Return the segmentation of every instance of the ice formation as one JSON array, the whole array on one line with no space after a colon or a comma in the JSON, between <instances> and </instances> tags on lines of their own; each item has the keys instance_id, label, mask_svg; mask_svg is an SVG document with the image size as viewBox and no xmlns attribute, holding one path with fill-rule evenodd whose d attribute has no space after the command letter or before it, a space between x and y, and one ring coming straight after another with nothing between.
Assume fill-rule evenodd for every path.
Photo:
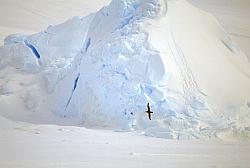
<instances>
[{"instance_id":1,"label":"ice formation","mask_svg":"<svg viewBox=\"0 0 250 168\"><path fill-rule=\"evenodd\" d=\"M74 124L80 123L88 127L107 127L141 131L148 135L169 138L182 139L237 136L244 137L250 137L250 67L246 57L234 44L212 16L192 6L184 0L122 0L113 0L110 4L97 12L83 18L75 17L59 25L48 27L45 31L32 35L22 35L18 34L9 36L5 39L5 44L0 49L1 86L0 91L2 96L0 103L1 115L14 119L25 121L46 123L55 122L60 119L51 120L52 116L59 118L72 119ZM154 112L152 121L148 120L145 112L147 101ZM16 101L17 110L5 101ZM2 95L8 95L7 99Z\"/></svg>"}]
</instances>

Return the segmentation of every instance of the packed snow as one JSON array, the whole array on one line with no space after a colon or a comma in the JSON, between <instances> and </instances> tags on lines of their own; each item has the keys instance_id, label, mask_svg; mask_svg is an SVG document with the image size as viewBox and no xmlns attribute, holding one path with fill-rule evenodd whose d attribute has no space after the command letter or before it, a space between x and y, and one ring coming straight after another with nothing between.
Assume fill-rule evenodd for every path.
<instances>
[{"instance_id":1,"label":"packed snow","mask_svg":"<svg viewBox=\"0 0 250 168\"><path fill-rule=\"evenodd\" d=\"M214 17L182 0L169 1L155 0L127 1L113 1L107 6L97 12L84 17L75 17L61 24L54 26L50 26L44 31L32 35L16 34L8 36L4 41L4 45L0 49L1 58L0 62L1 72L1 97L0 101L1 115L14 120L45 124L82 125L86 127L105 127L124 130L135 130L147 135L175 139L190 139L215 137L224 138L249 138L250 108L250 67L246 55L240 50L223 30ZM154 113L152 122L148 120L145 111L147 101L151 104ZM9 103L11 101L15 102L15 106Z\"/></svg>"}]
</instances>

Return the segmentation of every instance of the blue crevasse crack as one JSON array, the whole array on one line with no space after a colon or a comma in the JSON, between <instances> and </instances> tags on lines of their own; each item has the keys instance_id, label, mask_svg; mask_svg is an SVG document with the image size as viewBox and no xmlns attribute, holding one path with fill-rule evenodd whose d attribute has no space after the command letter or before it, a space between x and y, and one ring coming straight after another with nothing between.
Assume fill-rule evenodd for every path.
<instances>
[{"instance_id":1,"label":"blue crevasse crack","mask_svg":"<svg viewBox=\"0 0 250 168\"><path fill-rule=\"evenodd\" d=\"M80 74L79 72L74 82L74 84L72 92L67 102L65 110L66 110L71 101L72 98L76 88L77 88L78 81L79 81Z\"/></svg>"},{"instance_id":2,"label":"blue crevasse crack","mask_svg":"<svg viewBox=\"0 0 250 168\"><path fill-rule=\"evenodd\" d=\"M24 42L26 46L30 49L31 49L32 53L34 54L37 59L40 59L41 57L39 53L35 47L30 43L26 40Z\"/></svg>"}]
</instances>

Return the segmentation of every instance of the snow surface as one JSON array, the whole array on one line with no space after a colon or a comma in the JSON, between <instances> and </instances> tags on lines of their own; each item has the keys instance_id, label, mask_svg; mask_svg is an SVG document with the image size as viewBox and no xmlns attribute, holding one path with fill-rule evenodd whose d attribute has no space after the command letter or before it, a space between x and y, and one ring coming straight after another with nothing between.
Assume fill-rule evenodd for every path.
<instances>
[{"instance_id":1,"label":"snow surface","mask_svg":"<svg viewBox=\"0 0 250 168\"><path fill-rule=\"evenodd\" d=\"M166 1L160 0L128 1L112 1L110 5L103 8L97 12L84 17L75 17L61 24L54 26L49 26L45 31L31 35L16 34L7 37L4 42L4 46L0 48L1 85L1 97L0 104L2 116L15 120L35 123L72 125L81 124L86 127L106 127L120 129L142 131L145 135L178 139L208 138L212 137L227 138L249 138L250 68L246 55L240 51L220 26L215 18L183 0ZM145 113L145 106L147 102L151 103L154 112L153 121L149 121ZM10 101L18 105L13 107Z\"/></svg>"},{"instance_id":2,"label":"snow surface","mask_svg":"<svg viewBox=\"0 0 250 168\"><path fill-rule=\"evenodd\" d=\"M91 130L81 127L46 125L33 125L26 123L16 123L0 118L1 122L0 133L0 168L66 168L70 167L79 168L100 168L115 168L119 167L124 168L136 168L141 167L150 168L156 166L160 168L170 167L173 168L209 168L213 167L228 168L233 168L237 167L248 168L250 164L249 157L250 144L245 142L200 141L180 141L141 136L131 132L114 132L106 130Z\"/></svg>"}]
</instances>

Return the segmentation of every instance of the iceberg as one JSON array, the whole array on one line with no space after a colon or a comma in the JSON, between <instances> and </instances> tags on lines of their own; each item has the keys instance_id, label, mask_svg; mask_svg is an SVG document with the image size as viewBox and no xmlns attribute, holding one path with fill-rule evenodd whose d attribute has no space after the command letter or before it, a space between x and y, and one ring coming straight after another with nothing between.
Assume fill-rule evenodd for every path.
<instances>
[{"instance_id":1,"label":"iceberg","mask_svg":"<svg viewBox=\"0 0 250 168\"><path fill-rule=\"evenodd\" d=\"M249 138L250 134L250 65L244 53L240 51L214 17L193 6L184 0L113 0L109 5L104 7L97 12L84 17L75 17L61 24L54 26L49 26L45 31L31 35L16 34L8 36L4 42L4 46L0 47L0 69L2 82L0 91L1 95L13 96L20 106L15 110L11 110L10 104L6 103L5 98L0 98L0 114L7 117L17 120L42 123L58 123L60 117L76 125L81 124L86 127L97 127L139 131L146 135L174 139L189 139L219 137L219 138L236 137ZM153 111L152 121L148 120L145 110L148 101ZM18 111L20 118L14 115ZM15 75L5 75L6 72ZM19 89L15 90L17 84ZM15 80L10 78L14 76Z\"/></svg>"}]
</instances>

